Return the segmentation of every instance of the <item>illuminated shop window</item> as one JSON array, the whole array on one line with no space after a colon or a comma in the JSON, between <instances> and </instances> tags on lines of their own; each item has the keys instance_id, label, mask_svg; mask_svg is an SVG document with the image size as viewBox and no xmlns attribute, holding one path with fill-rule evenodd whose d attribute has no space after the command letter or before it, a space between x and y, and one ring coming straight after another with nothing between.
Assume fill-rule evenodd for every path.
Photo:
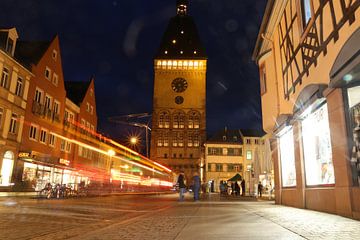
<instances>
[{"instance_id":1,"label":"illuminated shop window","mask_svg":"<svg viewBox=\"0 0 360 240\"><path fill-rule=\"evenodd\" d=\"M355 186L360 186L360 86L356 86L348 89L348 98L350 118L350 125L352 137L352 148L350 162L352 170L352 176L353 182Z\"/></svg>"},{"instance_id":2,"label":"illuminated shop window","mask_svg":"<svg viewBox=\"0 0 360 240\"><path fill-rule=\"evenodd\" d=\"M332 154L329 125L327 104L325 102L322 106L306 115L302 122L302 130L304 154L305 166L306 184L309 186L319 185L334 184L335 182L334 170L332 158Z\"/></svg>"},{"instance_id":3,"label":"illuminated shop window","mask_svg":"<svg viewBox=\"0 0 360 240\"><path fill-rule=\"evenodd\" d=\"M279 138L280 154L281 168L282 186L285 187L291 187L296 186L296 170L295 166L294 147L293 129L291 128L286 128L288 129L284 129Z\"/></svg>"},{"instance_id":4,"label":"illuminated shop window","mask_svg":"<svg viewBox=\"0 0 360 240\"><path fill-rule=\"evenodd\" d=\"M14 160L14 154L10 151L6 151L3 157L2 162L0 176L1 174L0 182L0 186L9 186L11 182L12 172L13 172Z\"/></svg>"}]
</instances>

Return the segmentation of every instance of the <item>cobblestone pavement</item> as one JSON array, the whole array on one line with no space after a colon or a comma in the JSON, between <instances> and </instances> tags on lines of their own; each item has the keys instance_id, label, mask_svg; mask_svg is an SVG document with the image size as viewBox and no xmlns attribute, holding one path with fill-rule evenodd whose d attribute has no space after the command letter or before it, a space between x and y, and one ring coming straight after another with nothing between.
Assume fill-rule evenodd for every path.
<instances>
[{"instance_id":1,"label":"cobblestone pavement","mask_svg":"<svg viewBox=\"0 0 360 240\"><path fill-rule=\"evenodd\" d=\"M197 239L291 239L360 239L360 222L334 215L312 211L275 205L271 202L265 201L251 201L228 199L219 199L218 195L211 195L199 202L193 202L190 195L186 196L186 202L178 202L175 194L166 195L133 195L57 200L40 200L25 198L0 198L0 239L8 240L17 239L85 239L89 240L104 239L154 239Z\"/></svg>"}]
</instances>

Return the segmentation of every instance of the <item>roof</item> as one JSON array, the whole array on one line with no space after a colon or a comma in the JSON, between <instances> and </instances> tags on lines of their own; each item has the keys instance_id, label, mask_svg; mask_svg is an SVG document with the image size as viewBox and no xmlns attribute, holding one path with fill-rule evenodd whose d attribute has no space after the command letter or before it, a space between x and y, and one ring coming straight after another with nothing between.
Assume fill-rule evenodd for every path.
<instances>
[{"instance_id":1,"label":"roof","mask_svg":"<svg viewBox=\"0 0 360 240\"><path fill-rule=\"evenodd\" d=\"M85 96L91 81L84 82L74 81L65 81L66 97L68 98L77 105L79 106L82 102Z\"/></svg>"},{"instance_id":2,"label":"roof","mask_svg":"<svg viewBox=\"0 0 360 240\"><path fill-rule=\"evenodd\" d=\"M242 129L240 130L243 136L248 137L262 137L267 134L265 133L267 132L265 132L261 129Z\"/></svg>"},{"instance_id":3,"label":"roof","mask_svg":"<svg viewBox=\"0 0 360 240\"><path fill-rule=\"evenodd\" d=\"M210 143L225 143L230 144L228 143L235 144L243 144L243 141L241 133L239 130L229 130L225 128L217 132L211 137L209 138L207 142Z\"/></svg>"},{"instance_id":4,"label":"roof","mask_svg":"<svg viewBox=\"0 0 360 240\"><path fill-rule=\"evenodd\" d=\"M253 52L252 58L255 62L256 61L258 60L258 56L260 52L261 47L263 42L262 34L265 34L269 21L270 17L272 13L275 1L276 0L268 0L266 6L264 15L260 28L257 38L255 46Z\"/></svg>"},{"instance_id":5,"label":"roof","mask_svg":"<svg viewBox=\"0 0 360 240\"><path fill-rule=\"evenodd\" d=\"M14 57L21 63L25 65L26 67L30 67L32 63L33 64L37 64L46 51L50 45L51 41L17 41Z\"/></svg>"},{"instance_id":6,"label":"roof","mask_svg":"<svg viewBox=\"0 0 360 240\"><path fill-rule=\"evenodd\" d=\"M160 46L155 58L158 59L206 59L207 57L203 46L199 37L196 25L192 17L191 17L186 14L182 15L178 13L176 16L171 18L166 30L163 36ZM177 4L187 4L187 1L178 1Z\"/></svg>"}]
</instances>

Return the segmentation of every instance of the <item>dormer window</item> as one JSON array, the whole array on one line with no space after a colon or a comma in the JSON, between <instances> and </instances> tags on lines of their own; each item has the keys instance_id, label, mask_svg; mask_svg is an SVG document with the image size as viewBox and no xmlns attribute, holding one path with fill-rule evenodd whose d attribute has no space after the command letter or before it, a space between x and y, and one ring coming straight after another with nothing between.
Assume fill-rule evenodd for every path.
<instances>
[{"instance_id":1,"label":"dormer window","mask_svg":"<svg viewBox=\"0 0 360 240\"><path fill-rule=\"evenodd\" d=\"M13 52L14 42L11 38L8 38L7 44L6 47L6 52L10 54L11 56Z\"/></svg>"}]
</instances>

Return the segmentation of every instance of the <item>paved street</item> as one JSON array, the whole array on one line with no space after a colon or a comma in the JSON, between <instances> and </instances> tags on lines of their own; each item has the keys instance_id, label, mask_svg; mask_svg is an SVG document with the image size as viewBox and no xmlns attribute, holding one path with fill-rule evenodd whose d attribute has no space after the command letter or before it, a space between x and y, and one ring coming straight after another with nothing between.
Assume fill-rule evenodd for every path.
<instances>
[{"instance_id":1,"label":"paved street","mask_svg":"<svg viewBox=\"0 0 360 240\"><path fill-rule=\"evenodd\" d=\"M0 197L0 239L87 239L91 240L100 239L208 239L360 239L360 222L329 214L274 205L274 202L262 201L242 201L230 199L219 199L218 195L213 195L199 202L193 202L189 193L185 202L178 202L176 194L166 195L133 195L59 200L31 199L23 197L12 198L6 197Z\"/></svg>"}]
</instances>

